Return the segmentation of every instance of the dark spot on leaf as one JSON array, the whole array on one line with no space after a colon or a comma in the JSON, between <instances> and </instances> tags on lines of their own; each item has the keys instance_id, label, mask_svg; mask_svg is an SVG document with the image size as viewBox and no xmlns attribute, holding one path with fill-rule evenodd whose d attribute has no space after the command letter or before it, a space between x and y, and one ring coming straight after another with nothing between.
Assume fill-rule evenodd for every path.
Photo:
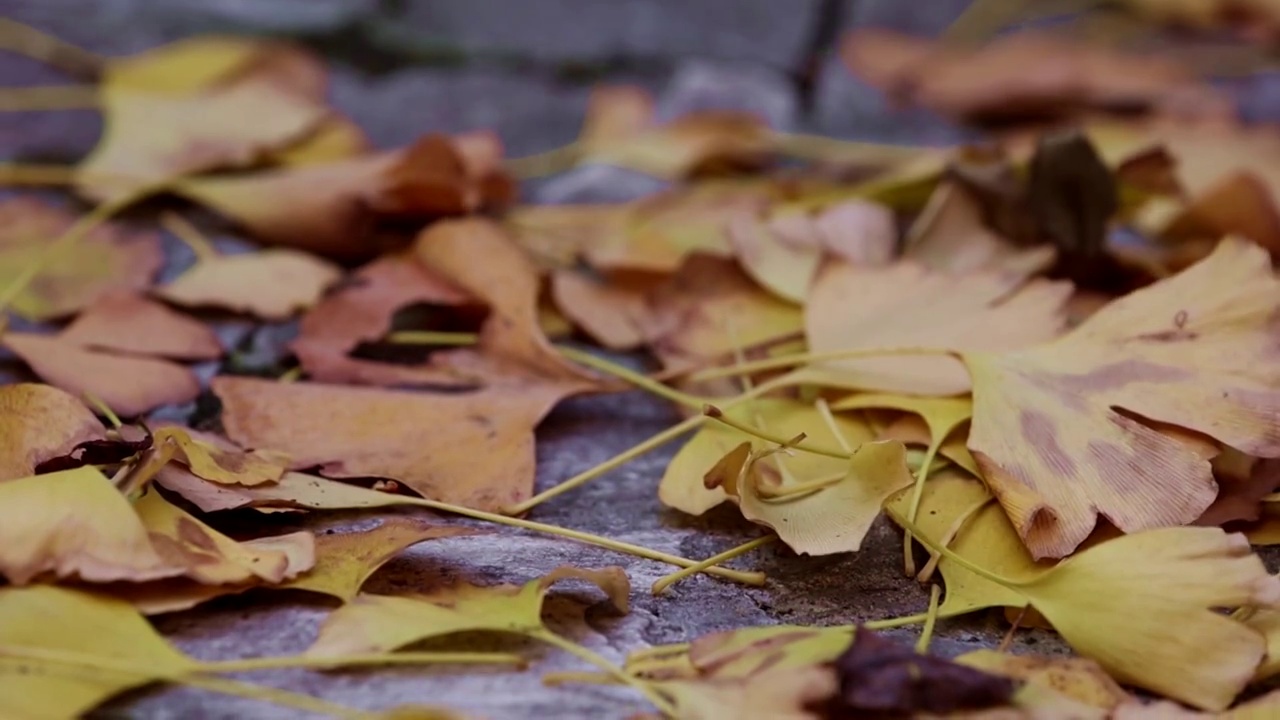
<instances>
[{"instance_id":1,"label":"dark spot on leaf","mask_svg":"<svg viewBox=\"0 0 1280 720\"><path fill-rule=\"evenodd\" d=\"M1048 467L1061 477L1074 477L1077 472L1076 462L1060 447L1057 439L1058 429L1052 418L1046 414L1035 410L1023 409L1019 416L1019 424L1023 438L1042 459Z\"/></svg>"}]
</instances>

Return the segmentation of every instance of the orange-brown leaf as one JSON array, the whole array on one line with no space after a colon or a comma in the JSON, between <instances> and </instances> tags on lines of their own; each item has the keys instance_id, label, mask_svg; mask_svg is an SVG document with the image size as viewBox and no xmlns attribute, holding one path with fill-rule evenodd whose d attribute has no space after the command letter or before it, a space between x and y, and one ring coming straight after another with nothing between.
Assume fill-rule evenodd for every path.
<instances>
[{"instance_id":1,"label":"orange-brown leaf","mask_svg":"<svg viewBox=\"0 0 1280 720\"><path fill-rule=\"evenodd\" d=\"M74 321L58 336L60 340L89 349L110 351L133 355L156 356L182 360L207 360L222 357L223 350L217 336L207 325L155 302L131 293L115 293L102 299Z\"/></svg>"},{"instance_id":2,"label":"orange-brown leaf","mask_svg":"<svg viewBox=\"0 0 1280 720\"><path fill-rule=\"evenodd\" d=\"M46 461L68 455L82 442L104 438L105 429L95 416L75 397L55 387L34 383L17 383L0 386L0 482L34 475L37 466Z\"/></svg>"}]
</instances>

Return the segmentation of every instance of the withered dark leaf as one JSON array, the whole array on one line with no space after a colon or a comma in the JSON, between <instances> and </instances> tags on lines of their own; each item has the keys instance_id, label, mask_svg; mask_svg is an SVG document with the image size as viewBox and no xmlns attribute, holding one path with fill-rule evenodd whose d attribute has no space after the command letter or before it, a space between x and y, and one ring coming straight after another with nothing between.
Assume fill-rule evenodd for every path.
<instances>
[{"instance_id":1,"label":"withered dark leaf","mask_svg":"<svg viewBox=\"0 0 1280 720\"><path fill-rule=\"evenodd\" d=\"M945 659L916 653L912 648L894 643L863 627L857 627L852 645L834 662L839 681L839 693L833 701L831 716L839 718L904 717L920 712L945 713L992 708L1008 704L1017 686L1012 680L957 664Z\"/></svg>"},{"instance_id":2,"label":"withered dark leaf","mask_svg":"<svg viewBox=\"0 0 1280 720\"><path fill-rule=\"evenodd\" d=\"M119 463L150 448L154 440L149 433L139 439L133 440L122 438L89 440L78 445L67 455L50 459L35 466L35 474L41 474L73 469L86 465L106 465Z\"/></svg>"}]
</instances>

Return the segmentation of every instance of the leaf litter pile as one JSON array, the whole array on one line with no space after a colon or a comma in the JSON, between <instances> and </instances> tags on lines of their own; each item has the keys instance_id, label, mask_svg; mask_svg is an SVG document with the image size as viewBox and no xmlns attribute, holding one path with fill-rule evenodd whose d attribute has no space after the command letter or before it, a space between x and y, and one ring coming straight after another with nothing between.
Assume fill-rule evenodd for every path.
<instances>
[{"instance_id":1,"label":"leaf litter pile","mask_svg":"<svg viewBox=\"0 0 1280 720\"><path fill-rule=\"evenodd\" d=\"M64 46L50 58L95 63L94 98L107 127L95 149L74 168L11 163L0 170L8 187L66 186L88 209L23 191L0 202L0 345L33 379L0 386L0 717L74 718L126 690L158 682L185 685L335 717L464 717L444 707L406 706L370 713L224 675L262 669L526 663L519 653L449 649L448 637L481 630L534 638L594 668L547 681L628 685L660 716L687 718L987 717L991 718L1271 717L1280 710L1280 584L1254 550L1280 540L1280 285L1271 257L1280 250L1280 134L1236 121L1229 102L1171 58L1127 54L1030 32L963 49L877 31L859 31L842 48L848 68L896 99L972 123L1003 120L972 145L940 148L876 146L780 133L745 113L704 110L659 123L647 93L627 86L595 90L578 141L540 156L507 160L494 133L426 134L408 147L374 151L355 125L325 104L325 67L306 51L279 42L203 36L125 58L103 59ZM809 556L856 552L880 515L900 528L904 582L929 588L927 611L840 627L751 626L636 652L621 667L551 630L542 622L543 599L565 580L595 585L624 613L632 590L621 567L562 567L520 585L411 587L396 595L361 592L365 581L406 547L439 538L521 527L671 564L653 594L700 572L730 583L767 584L762 573L720 566L772 541ZM684 443L653 487L664 506L695 516L726 503L761 530L757 539L708 559L688 559L538 521L539 505L666 443ZM222 597L285 590L322 594L336 601L311 648L298 655L203 663L176 650L147 620ZM636 390L671 401L687 419L623 454L535 495L535 427L563 399ZM671 188L634 202L606 205L520 205L518 181L588 163L629 167L672 182ZM947 660L927 653L938 620L999 609L1011 626L1052 628L1076 656L1014 655L992 647ZM239 373L213 326L230 318L299 322L287 368ZM380 525L336 533L273 532L272 513L336 514L379 511ZM221 254L191 221L203 207L261 243L256 252ZM188 243L195 262L162 285L160 229ZM647 352L660 367L642 374L594 350ZM875 633L920 624L914 649Z\"/></svg>"}]
</instances>

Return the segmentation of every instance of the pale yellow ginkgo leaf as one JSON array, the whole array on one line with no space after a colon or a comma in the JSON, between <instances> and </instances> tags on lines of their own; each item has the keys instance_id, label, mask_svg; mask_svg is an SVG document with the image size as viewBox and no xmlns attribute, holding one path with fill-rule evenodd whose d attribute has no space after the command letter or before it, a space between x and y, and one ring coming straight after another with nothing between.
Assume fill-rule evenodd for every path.
<instances>
[{"instance_id":1,"label":"pale yellow ginkgo leaf","mask_svg":"<svg viewBox=\"0 0 1280 720\"><path fill-rule=\"evenodd\" d=\"M893 440L860 444L844 463L843 474L830 482L826 479L796 478L796 483L788 483L780 473L762 462L762 453L750 453L747 442L730 453L723 474L718 477L708 476L707 482L719 481L745 518L774 530L782 541L800 554L820 555L856 551L889 497L912 484L913 480L907 465L904 445ZM822 486L814 491L798 489L817 480Z\"/></svg>"},{"instance_id":2,"label":"pale yellow ginkgo leaf","mask_svg":"<svg viewBox=\"0 0 1280 720\"><path fill-rule=\"evenodd\" d=\"M743 214L729 220L726 230L730 245L742 269L764 288L780 298L798 304L804 303L823 258L822 247L814 243L805 243L774 231L765 219Z\"/></svg>"},{"instance_id":3,"label":"pale yellow ginkgo leaf","mask_svg":"<svg viewBox=\"0 0 1280 720\"><path fill-rule=\"evenodd\" d=\"M913 413L921 417L928 427L931 437L931 457L949 436L972 415L972 400L967 397L944 397L936 398L876 393L861 393L848 396L832 403L830 408L834 411L885 408Z\"/></svg>"},{"instance_id":4,"label":"pale yellow ginkgo leaf","mask_svg":"<svg viewBox=\"0 0 1280 720\"><path fill-rule=\"evenodd\" d=\"M706 487L703 479L715 464L747 438L742 432L722 423L710 422L705 424L685 444L667 466L659 485L659 498L665 505L697 516L725 501L727 496L721 487ZM789 438L804 433L811 442L829 447L839 447L841 438L852 447L874 439L870 428L858 418L849 415L837 416L835 422L840 438L835 435L815 405L784 398L763 398L722 410L723 416L744 424L759 427L779 436ZM788 471L796 477L810 479L842 477L848 470L845 460L811 453L799 453L783 461Z\"/></svg>"},{"instance_id":5,"label":"pale yellow ginkgo leaf","mask_svg":"<svg viewBox=\"0 0 1280 720\"><path fill-rule=\"evenodd\" d=\"M902 442L909 447L915 445L927 448L932 445L932 434L926 422L919 416L912 414L900 416L880 429L875 439L882 440L890 439ZM939 447L938 454L967 471L975 477L981 477L981 472L966 445L968 433L952 433Z\"/></svg>"},{"instance_id":6,"label":"pale yellow ginkgo leaf","mask_svg":"<svg viewBox=\"0 0 1280 720\"><path fill-rule=\"evenodd\" d=\"M104 701L124 691L195 667L195 663L167 643L137 611L126 602L100 595L49 585L0 588L0 667L0 716L8 718L79 718ZM111 669L124 664L158 669L154 676ZM58 661L60 655L97 661L99 668Z\"/></svg>"},{"instance_id":7,"label":"pale yellow ginkgo leaf","mask_svg":"<svg viewBox=\"0 0 1280 720\"><path fill-rule=\"evenodd\" d=\"M180 575L185 571L183 564L173 562L157 553L151 543L146 529L127 500L100 471L90 465L69 470L0 482L0 507L4 515L0 527L0 572L13 584L24 585L46 572L60 578L77 578L91 582L143 581Z\"/></svg>"},{"instance_id":8,"label":"pale yellow ginkgo leaf","mask_svg":"<svg viewBox=\"0 0 1280 720\"><path fill-rule=\"evenodd\" d=\"M776 625L744 628L714 633L699 637L691 643L687 654L690 664L702 676L725 678L747 678L774 667L800 667L833 661L848 648L852 637L851 628L826 628L789 625Z\"/></svg>"},{"instance_id":9,"label":"pale yellow ginkgo leaf","mask_svg":"<svg viewBox=\"0 0 1280 720\"><path fill-rule=\"evenodd\" d=\"M177 426L166 426L156 429L154 434L156 443L172 442L177 450L174 458L185 465L196 475L212 482L250 486L276 482L284 474L290 463L290 457L283 453L258 449L250 451L243 450L230 441L215 435Z\"/></svg>"},{"instance_id":10,"label":"pale yellow ginkgo leaf","mask_svg":"<svg viewBox=\"0 0 1280 720\"><path fill-rule=\"evenodd\" d=\"M816 362L805 369L806 380L828 386L918 395L954 395L969 392L971 384L962 362L940 351L986 351L1011 350L1055 338L1065 326L1065 303L1070 293L1070 284L1037 280L1022 284L996 273L974 273L958 276L930 270L909 260L882 267L863 267L831 262L817 278L805 307L805 334L812 353L928 349L928 354L905 352L876 357Z\"/></svg>"},{"instance_id":11,"label":"pale yellow ginkgo leaf","mask_svg":"<svg viewBox=\"0 0 1280 720\"><path fill-rule=\"evenodd\" d=\"M313 255L286 248L269 248L252 253L218 256L200 260L197 264L167 284L156 289L155 293L169 302L188 307L216 307L250 314L266 320L283 320L316 304L326 289L340 278L341 272L338 267Z\"/></svg>"},{"instance_id":12,"label":"pale yellow ginkgo leaf","mask_svg":"<svg viewBox=\"0 0 1280 720\"><path fill-rule=\"evenodd\" d=\"M275 482L251 486L222 484L204 479L177 465L168 465L160 470L154 482L178 494L205 513L239 508L344 509L386 507L403 503L404 496L377 491L298 472L286 472Z\"/></svg>"},{"instance_id":13,"label":"pale yellow ginkgo leaf","mask_svg":"<svg viewBox=\"0 0 1280 720\"><path fill-rule=\"evenodd\" d=\"M1109 712L1128 700L1130 696L1094 661L1086 658L1031 655L1015 655L988 649L980 649L955 657L957 663L1042 687L1095 709L1098 720L1105 718Z\"/></svg>"},{"instance_id":14,"label":"pale yellow ginkgo leaf","mask_svg":"<svg viewBox=\"0 0 1280 720\"><path fill-rule=\"evenodd\" d=\"M987 481L1034 557L1062 557L1076 548L1093 530L1098 514L1126 532L1188 523L1200 516L1218 495L1209 460L1217 449L1194 434L1201 433L1252 456L1280 456L1280 436L1273 431L1280 408L1280 366L1273 362L1275 319L1280 313L1280 286L1265 250L1244 241L1226 238L1209 257L1183 272L1112 302L1059 340L1012 352L968 352L963 356L974 383L974 412L968 444Z\"/></svg>"},{"instance_id":15,"label":"pale yellow ginkgo leaf","mask_svg":"<svg viewBox=\"0 0 1280 720\"><path fill-rule=\"evenodd\" d=\"M104 438L105 428L80 400L68 393L52 386L35 383L16 383L0 386L0 482L33 475L40 463L68 455L82 442Z\"/></svg>"},{"instance_id":16,"label":"pale yellow ginkgo leaf","mask_svg":"<svg viewBox=\"0 0 1280 720\"><path fill-rule=\"evenodd\" d=\"M1266 654L1262 662L1257 669L1255 679L1260 680L1274 676L1280 672L1280 612L1272 609L1262 609L1254 612L1246 619L1246 624L1263 635L1266 640Z\"/></svg>"},{"instance_id":17,"label":"pale yellow ginkgo leaf","mask_svg":"<svg viewBox=\"0 0 1280 720\"><path fill-rule=\"evenodd\" d=\"M306 651L309 656L326 657L390 651L421 640L464 631L486 630L538 635L550 634L543 625L541 614L543 600L550 587L559 580L571 578L585 580L599 586L620 611L628 608L629 583L622 569L615 567L593 570L563 566L520 587L510 585L483 587L463 583L425 594L409 596L360 595L330 615L321 628L318 640Z\"/></svg>"},{"instance_id":18,"label":"pale yellow ginkgo leaf","mask_svg":"<svg viewBox=\"0 0 1280 720\"><path fill-rule=\"evenodd\" d=\"M295 589L331 595L345 602L354 600L367 579L383 565L409 546L431 539L472 534L477 532L468 528L434 524L411 518L391 516L376 527L361 531L326 533L317 536L315 545L316 565L308 572L277 587L281 589Z\"/></svg>"}]
</instances>

